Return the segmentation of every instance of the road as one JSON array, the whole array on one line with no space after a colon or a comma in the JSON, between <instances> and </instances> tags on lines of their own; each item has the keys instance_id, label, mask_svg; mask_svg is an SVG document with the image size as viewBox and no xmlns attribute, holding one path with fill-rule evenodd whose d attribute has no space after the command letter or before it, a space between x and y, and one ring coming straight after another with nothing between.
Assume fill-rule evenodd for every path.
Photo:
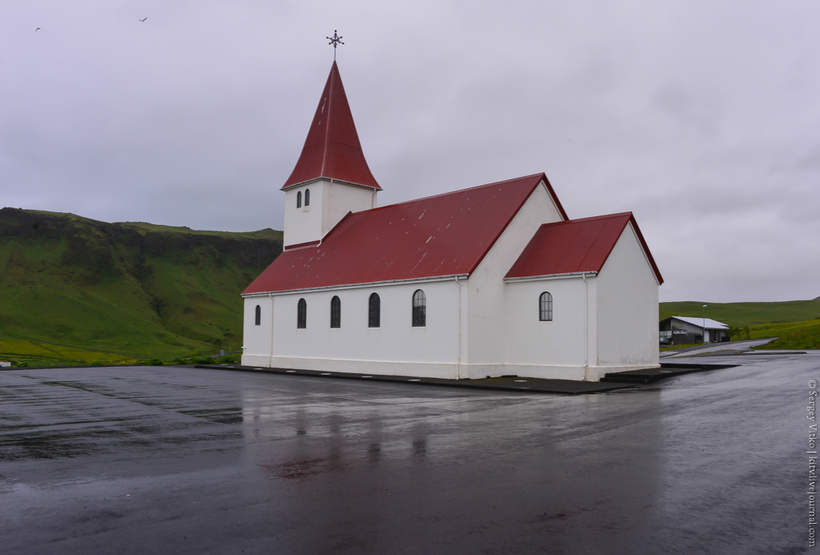
<instances>
[{"instance_id":1,"label":"road","mask_svg":"<svg viewBox=\"0 0 820 555\"><path fill-rule=\"evenodd\" d=\"M820 352L804 354L714 356L697 360L742 364L735 368L684 375L635 389L575 396L516 393L175 367L116 367L0 371L0 553L420 553L635 553L809 553L808 459L810 380L820 380Z\"/></svg>"}]
</instances>

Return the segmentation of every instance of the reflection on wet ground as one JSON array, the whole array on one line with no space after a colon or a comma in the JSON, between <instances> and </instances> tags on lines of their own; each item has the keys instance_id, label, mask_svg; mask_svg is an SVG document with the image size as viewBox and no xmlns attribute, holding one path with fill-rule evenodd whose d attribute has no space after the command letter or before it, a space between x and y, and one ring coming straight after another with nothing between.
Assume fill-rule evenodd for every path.
<instances>
[{"instance_id":1,"label":"reflection on wet ground","mask_svg":"<svg viewBox=\"0 0 820 555\"><path fill-rule=\"evenodd\" d=\"M18 370L0 372L0 553L121 552L250 553L799 553L808 547L807 463L806 459L808 380L820 376L820 355L735 357L741 367L677 377L650 387L574 397L520 395L498 392L169 367Z\"/></svg>"}]
</instances>

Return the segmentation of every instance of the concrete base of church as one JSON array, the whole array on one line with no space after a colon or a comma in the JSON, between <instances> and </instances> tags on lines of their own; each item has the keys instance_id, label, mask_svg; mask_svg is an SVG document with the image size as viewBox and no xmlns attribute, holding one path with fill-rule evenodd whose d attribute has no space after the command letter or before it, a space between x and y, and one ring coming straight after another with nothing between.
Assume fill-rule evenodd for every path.
<instances>
[{"instance_id":1,"label":"concrete base of church","mask_svg":"<svg viewBox=\"0 0 820 555\"><path fill-rule=\"evenodd\" d=\"M508 376L527 378L552 379L597 382L608 373L659 368L661 364L651 364L624 366L558 366L511 364L461 364L449 362L411 362L381 361L271 356L245 354L240 361L243 366L305 370L390 376L408 376L424 378L455 379L478 379Z\"/></svg>"},{"instance_id":2,"label":"concrete base of church","mask_svg":"<svg viewBox=\"0 0 820 555\"><path fill-rule=\"evenodd\" d=\"M468 377L462 373L459 377L459 365L455 363L431 362L407 362L317 358L297 357L286 357L251 355L243 355L241 360L242 366L254 366L300 370L326 371L330 372L419 377L429 378L456 379Z\"/></svg>"},{"instance_id":3,"label":"concrete base of church","mask_svg":"<svg viewBox=\"0 0 820 555\"><path fill-rule=\"evenodd\" d=\"M660 364L651 364L620 366L576 366L509 364L476 364L468 366L470 379L480 379L488 377L513 376L530 378L598 382L605 374L647 369L653 369L660 368Z\"/></svg>"}]
</instances>

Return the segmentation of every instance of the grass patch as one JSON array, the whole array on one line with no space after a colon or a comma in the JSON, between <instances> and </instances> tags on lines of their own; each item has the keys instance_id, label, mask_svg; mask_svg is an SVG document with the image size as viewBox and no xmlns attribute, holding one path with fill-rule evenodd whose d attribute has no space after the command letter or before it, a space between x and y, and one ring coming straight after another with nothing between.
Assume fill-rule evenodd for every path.
<instances>
[{"instance_id":1,"label":"grass patch","mask_svg":"<svg viewBox=\"0 0 820 555\"><path fill-rule=\"evenodd\" d=\"M696 344L685 344L665 346L660 348L660 352L673 351L694 347L700 347L704 345L701 342Z\"/></svg>"},{"instance_id":2,"label":"grass patch","mask_svg":"<svg viewBox=\"0 0 820 555\"><path fill-rule=\"evenodd\" d=\"M135 358L120 354L49 342L12 338L0 338L0 358L11 361L15 366L24 363L30 366L75 365L83 365L97 362L101 364L118 364Z\"/></svg>"},{"instance_id":3,"label":"grass patch","mask_svg":"<svg viewBox=\"0 0 820 555\"><path fill-rule=\"evenodd\" d=\"M777 325L769 326L767 330L760 333L771 334L764 337L778 336L776 340L758 348L760 349L778 349L795 350L820 349L820 321L815 320L810 322L796 323L804 325L783 325L779 330L781 333L772 333L778 329Z\"/></svg>"}]
</instances>

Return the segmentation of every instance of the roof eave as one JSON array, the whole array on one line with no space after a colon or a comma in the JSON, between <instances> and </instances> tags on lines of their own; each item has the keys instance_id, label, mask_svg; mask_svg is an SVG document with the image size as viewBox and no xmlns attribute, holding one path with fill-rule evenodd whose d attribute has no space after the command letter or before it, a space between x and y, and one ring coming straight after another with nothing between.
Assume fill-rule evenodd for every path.
<instances>
[{"instance_id":1,"label":"roof eave","mask_svg":"<svg viewBox=\"0 0 820 555\"><path fill-rule=\"evenodd\" d=\"M530 276L506 277L502 278L504 282L542 281L546 280L561 279L574 278L595 277L598 275L599 271L590 270L588 271L583 271L553 274L546 274Z\"/></svg>"},{"instance_id":2,"label":"roof eave","mask_svg":"<svg viewBox=\"0 0 820 555\"><path fill-rule=\"evenodd\" d=\"M326 176L320 176L299 182L285 185L279 190L284 191L288 191L302 186L309 185L323 181L323 180L346 185L379 191L383 189L377 185L368 185Z\"/></svg>"},{"instance_id":3,"label":"roof eave","mask_svg":"<svg viewBox=\"0 0 820 555\"><path fill-rule=\"evenodd\" d=\"M629 212L630 216L630 221L632 224L640 243L644 253L656 277L659 286L663 284L664 280L644 238L642 233L632 212Z\"/></svg>"},{"instance_id":4,"label":"roof eave","mask_svg":"<svg viewBox=\"0 0 820 555\"><path fill-rule=\"evenodd\" d=\"M245 298L262 297L276 295L337 289L355 289L371 287L381 287L385 286L424 282L434 282L455 280L456 282L460 278L469 278L469 274L464 273L460 274L452 274L440 276L431 276L415 278L378 281L346 284L338 284L306 288L282 289L284 290L254 292L250 293L242 292L241 297Z\"/></svg>"}]
</instances>

